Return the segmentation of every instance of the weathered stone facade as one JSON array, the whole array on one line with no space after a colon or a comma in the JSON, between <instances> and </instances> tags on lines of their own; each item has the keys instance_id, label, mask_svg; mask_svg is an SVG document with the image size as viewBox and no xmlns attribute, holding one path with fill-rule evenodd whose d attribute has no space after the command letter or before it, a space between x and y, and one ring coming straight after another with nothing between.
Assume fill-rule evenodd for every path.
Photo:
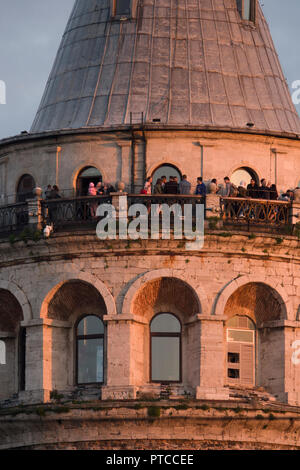
<instances>
[{"instance_id":1,"label":"weathered stone facade","mask_svg":"<svg viewBox=\"0 0 300 470\"><path fill-rule=\"evenodd\" d=\"M280 233L274 227L240 225L245 229L223 227L220 215L220 196L211 193L206 200L205 244L201 250L188 251L183 240L99 240L95 232L74 224L73 229L54 230L50 238L32 240L2 237L0 246L0 448L196 448L299 448L300 367L299 362L300 326L300 271L299 234L295 228L300 216L299 201L287 206L287 217ZM107 183L124 182L126 192L138 195L147 177L166 164L187 175L192 184L201 173L205 180L229 178L237 169L249 169L258 181L262 177L277 183L278 190L294 189L300 181L299 125L265 21L257 4L257 22L242 21L235 0L215 1L190 0L174 8L169 0L131 2L136 12L129 19L111 18L107 0L78 0L76 4L32 132L0 141L0 164L1 224L11 209L5 203L16 203L20 177L29 174L40 189L56 183L74 203L78 177L84 168L95 167ZM151 379L151 323L157 314L171 313L181 326L176 337L180 343L180 380L168 382ZM78 323L89 314L103 321L104 377L95 384L84 385L77 380L78 350ZM228 325L237 318L249 326L243 330L252 340L245 349L253 355L245 358L246 381L235 383L237 367L236 352L228 349ZM162 96L155 95L154 77L166 78L166 66L171 77L168 83L169 109L159 122L153 122L153 99L161 102ZM25 203L29 227L43 229L42 202L37 198ZM86 35L103 54L100 63L80 65L75 59L81 46L85 48L80 57L86 59ZM139 88L135 74L143 81L144 75L138 68L149 60L146 91ZM162 47L155 47L158 38L177 54L173 61L166 61ZM128 121L133 101L144 116L142 123ZM128 90L120 86L121 68L132 60L132 74L126 66L123 71L130 83ZM130 45L136 37L136 53L130 57L122 39L126 36ZM77 80L84 75L89 90L88 97ZM180 93L187 83L183 76L195 77L189 83L189 95ZM203 64L197 62L198 55L189 53L202 46ZM104 97L107 101L106 118L102 118ZM74 78L75 87L67 88L69 78ZM272 215L280 222L278 205ZM151 48L142 45L152 35ZM176 35L171 15L178 20ZM119 194L114 193L113 204L118 205ZM185 25L179 20L186 14ZM165 13L170 23L166 29Z\"/></svg>"}]
</instances>

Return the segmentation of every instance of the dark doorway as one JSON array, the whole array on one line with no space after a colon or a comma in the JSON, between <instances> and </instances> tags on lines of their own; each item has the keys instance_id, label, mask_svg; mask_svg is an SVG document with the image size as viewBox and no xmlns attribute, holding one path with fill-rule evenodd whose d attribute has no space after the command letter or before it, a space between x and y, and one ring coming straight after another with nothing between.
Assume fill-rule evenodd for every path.
<instances>
[{"instance_id":1,"label":"dark doorway","mask_svg":"<svg viewBox=\"0 0 300 470\"><path fill-rule=\"evenodd\" d=\"M17 202L20 203L24 202L28 199L34 199L35 195L34 194L34 190L36 186L36 184L34 178L30 175L26 174L21 177L17 188Z\"/></svg>"},{"instance_id":2,"label":"dark doorway","mask_svg":"<svg viewBox=\"0 0 300 470\"><path fill-rule=\"evenodd\" d=\"M79 197L88 195L89 184L94 183L95 187L100 181L102 184L102 176L98 169L90 166L83 169L80 173L77 179L76 186L76 195Z\"/></svg>"}]
</instances>

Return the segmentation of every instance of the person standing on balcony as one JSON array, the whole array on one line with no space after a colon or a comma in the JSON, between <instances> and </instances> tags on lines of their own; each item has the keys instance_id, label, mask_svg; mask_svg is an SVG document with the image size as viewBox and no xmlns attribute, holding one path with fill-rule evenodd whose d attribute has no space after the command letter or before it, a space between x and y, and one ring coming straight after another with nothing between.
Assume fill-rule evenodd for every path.
<instances>
[{"instance_id":1,"label":"person standing on balcony","mask_svg":"<svg viewBox=\"0 0 300 470\"><path fill-rule=\"evenodd\" d=\"M50 193L50 199L57 199L61 198L60 194L59 193L59 189L57 185L54 185Z\"/></svg>"},{"instance_id":2,"label":"person standing on balcony","mask_svg":"<svg viewBox=\"0 0 300 470\"><path fill-rule=\"evenodd\" d=\"M242 198L246 198L247 197L247 193L246 182L242 181L241 181L239 186L238 189L238 197Z\"/></svg>"},{"instance_id":3,"label":"person standing on balcony","mask_svg":"<svg viewBox=\"0 0 300 470\"><path fill-rule=\"evenodd\" d=\"M103 190L102 183L100 182L98 182L96 186L96 192L97 196L103 195Z\"/></svg>"},{"instance_id":4,"label":"person standing on balcony","mask_svg":"<svg viewBox=\"0 0 300 470\"><path fill-rule=\"evenodd\" d=\"M272 184L270 187L270 199L273 200L278 200L278 193L277 188L275 184Z\"/></svg>"},{"instance_id":5,"label":"person standing on balcony","mask_svg":"<svg viewBox=\"0 0 300 470\"><path fill-rule=\"evenodd\" d=\"M162 187L164 193L165 191L165 185L167 181L167 177L165 175L161 177L162 183Z\"/></svg>"},{"instance_id":6,"label":"person standing on balcony","mask_svg":"<svg viewBox=\"0 0 300 470\"><path fill-rule=\"evenodd\" d=\"M50 199L51 197L52 186L50 185L48 185L46 190L45 193L45 199Z\"/></svg>"},{"instance_id":7,"label":"person standing on balcony","mask_svg":"<svg viewBox=\"0 0 300 470\"><path fill-rule=\"evenodd\" d=\"M162 180L163 179L159 178L156 183L154 187L153 194L159 195L164 193L162 185Z\"/></svg>"},{"instance_id":8,"label":"person standing on balcony","mask_svg":"<svg viewBox=\"0 0 300 470\"><path fill-rule=\"evenodd\" d=\"M257 185L255 180L252 178L250 182L247 187L247 196L253 199L255 199L259 198L259 190L258 185Z\"/></svg>"},{"instance_id":9,"label":"person standing on balcony","mask_svg":"<svg viewBox=\"0 0 300 470\"><path fill-rule=\"evenodd\" d=\"M198 177L197 179L197 183L196 190L195 194L198 195L205 197L207 192L206 187L207 186L203 183L203 179L202 177Z\"/></svg>"},{"instance_id":10,"label":"person standing on balcony","mask_svg":"<svg viewBox=\"0 0 300 470\"><path fill-rule=\"evenodd\" d=\"M191 184L187 179L187 175L183 175L182 180L179 184L179 193L182 195L190 195L191 193Z\"/></svg>"},{"instance_id":11,"label":"person standing on balcony","mask_svg":"<svg viewBox=\"0 0 300 470\"><path fill-rule=\"evenodd\" d=\"M90 214L93 219L96 215L97 206L97 202L95 201L96 202L92 202L89 204ZM94 183L91 182L89 185L88 196L91 196L96 197L97 195L97 191L95 187Z\"/></svg>"},{"instance_id":12,"label":"person standing on balcony","mask_svg":"<svg viewBox=\"0 0 300 470\"><path fill-rule=\"evenodd\" d=\"M225 197L237 197L238 195L238 190L236 186L232 183L231 182L229 177L225 177L224 179L225 187Z\"/></svg>"},{"instance_id":13,"label":"person standing on balcony","mask_svg":"<svg viewBox=\"0 0 300 470\"><path fill-rule=\"evenodd\" d=\"M145 194L150 195L152 194L152 177L148 177L146 180L144 187Z\"/></svg>"},{"instance_id":14,"label":"person standing on balcony","mask_svg":"<svg viewBox=\"0 0 300 470\"><path fill-rule=\"evenodd\" d=\"M165 185L165 194L170 194L174 195L178 194L178 184L176 181L176 177L172 176L171 175L169 180Z\"/></svg>"},{"instance_id":15,"label":"person standing on balcony","mask_svg":"<svg viewBox=\"0 0 300 470\"><path fill-rule=\"evenodd\" d=\"M270 190L265 179L262 179L261 182L261 187L259 189L259 195L261 199L269 200L270 198Z\"/></svg>"}]
</instances>

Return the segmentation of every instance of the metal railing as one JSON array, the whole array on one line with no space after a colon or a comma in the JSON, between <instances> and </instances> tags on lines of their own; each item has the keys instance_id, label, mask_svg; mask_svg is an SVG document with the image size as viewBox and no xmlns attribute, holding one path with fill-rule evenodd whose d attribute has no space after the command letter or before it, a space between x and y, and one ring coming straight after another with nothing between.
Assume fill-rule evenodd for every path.
<instances>
[{"instance_id":1,"label":"metal railing","mask_svg":"<svg viewBox=\"0 0 300 470\"><path fill-rule=\"evenodd\" d=\"M98 219L96 216L97 207L101 204L107 203L111 203L111 196L88 196L84 197L80 197L64 199L63 198L57 199L41 200L42 212L42 216L44 223L50 224L51 222L54 226L56 230L65 227L91 225L96 224Z\"/></svg>"},{"instance_id":2,"label":"metal railing","mask_svg":"<svg viewBox=\"0 0 300 470\"><path fill-rule=\"evenodd\" d=\"M15 232L20 232L29 225L34 229L38 224L40 228L52 223L55 230L61 230L71 228L78 230L94 226L100 220L95 214L99 205L107 203L114 204L118 212L118 199L123 194L117 194L110 196L91 196L29 201L24 203L12 204L0 207L0 235L5 236ZM248 198L220 197L220 217L224 225L234 225L242 228L259 227L274 228L278 229L289 224L291 219L291 210L292 206L290 202L253 199ZM154 195L131 194L123 196L127 197L127 204L129 209L133 204L143 204L150 214L151 204L171 206L178 203L181 207L183 217L185 214L185 204L191 204L193 209L192 214L196 215L196 207L200 204L205 206L206 202L204 197L192 195Z\"/></svg>"},{"instance_id":3,"label":"metal railing","mask_svg":"<svg viewBox=\"0 0 300 470\"><path fill-rule=\"evenodd\" d=\"M21 231L27 226L29 218L28 208L28 204L26 203L20 203L8 205L0 207L0 234L9 234L16 231Z\"/></svg>"},{"instance_id":4,"label":"metal railing","mask_svg":"<svg viewBox=\"0 0 300 470\"><path fill-rule=\"evenodd\" d=\"M128 203L128 207L134 204L142 204L149 208L151 204L163 205L164 204L171 206L177 204L181 205L183 214L184 216L184 204L190 204L195 208L197 204L205 204L205 197L196 195L179 195L163 194L147 195L141 194L137 195L133 194L129 194L127 197Z\"/></svg>"},{"instance_id":5,"label":"metal railing","mask_svg":"<svg viewBox=\"0 0 300 470\"><path fill-rule=\"evenodd\" d=\"M281 226L289 224L289 210L291 206L291 202L244 198L224 197L220 199L221 209L221 217L225 223L233 223L241 225L262 225Z\"/></svg>"}]
</instances>

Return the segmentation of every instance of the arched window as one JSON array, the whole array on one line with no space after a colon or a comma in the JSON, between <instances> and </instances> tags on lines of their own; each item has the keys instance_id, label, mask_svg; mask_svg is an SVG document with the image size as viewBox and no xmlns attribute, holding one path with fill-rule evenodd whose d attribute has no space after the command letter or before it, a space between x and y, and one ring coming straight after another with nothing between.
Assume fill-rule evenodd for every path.
<instances>
[{"instance_id":1,"label":"arched window","mask_svg":"<svg viewBox=\"0 0 300 470\"><path fill-rule=\"evenodd\" d=\"M34 179L31 175L27 174L24 174L20 179L17 188L17 202L24 202L28 199L33 199L34 197L34 190L36 186L35 180Z\"/></svg>"},{"instance_id":2,"label":"arched window","mask_svg":"<svg viewBox=\"0 0 300 470\"><path fill-rule=\"evenodd\" d=\"M89 185L92 181L96 187L97 183L102 182L102 176L100 172L97 168L90 166L85 168L79 173L76 184L76 192L77 196L87 196L88 194Z\"/></svg>"},{"instance_id":3,"label":"arched window","mask_svg":"<svg viewBox=\"0 0 300 470\"><path fill-rule=\"evenodd\" d=\"M181 325L179 320L174 315L167 313L163 313L154 317L150 325L151 349L151 359L150 363L151 373L151 382L181 382Z\"/></svg>"},{"instance_id":4,"label":"arched window","mask_svg":"<svg viewBox=\"0 0 300 470\"><path fill-rule=\"evenodd\" d=\"M240 186L241 182L245 182L247 185L250 184L250 179L254 179L257 185L258 184L259 186L259 180L258 176L255 171L250 168L246 167L241 167L234 171L230 178L232 183L234 183L237 187Z\"/></svg>"},{"instance_id":5,"label":"arched window","mask_svg":"<svg viewBox=\"0 0 300 470\"><path fill-rule=\"evenodd\" d=\"M77 361L76 380L77 384L90 384L103 383L104 379L104 325L101 319L93 315L89 315L81 319L77 326L76 336L77 348Z\"/></svg>"},{"instance_id":6,"label":"arched window","mask_svg":"<svg viewBox=\"0 0 300 470\"><path fill-rule=\"evenodd\" d=\"M6 365L6 346L4 341L0 340L0 365Z\"/></svg>"},{"instance_id":7,"label":"arched window","mask_svg":"<svg viewBox=\"0 0 300 470\"><path fill-rule=\"evenodd\" d=\"M157 168L154 172L152 176L153 180L153 185L155 185L158 179L162 177L162 176L166 176L167 180L169 181L170 176L174 176L177 177L179 183L181 181L182 175L179 169L173 165L169 164L165 164Z\"/></svg>"},{"instance_id":8,"label":"arched window","mask_svg":"<svg viewBox=\"0 0 300 470\"><path fill-rule=\"evenodd\" d=\"M255 386L255 324L251 319L245 316L240 316L238 315L233 317L227 322L226 329L227 351L227 356L226 361L227 365L226 369L227 373L227 380L229 384L239 384L251 386Z\"/></svg>"}]
</instances>

